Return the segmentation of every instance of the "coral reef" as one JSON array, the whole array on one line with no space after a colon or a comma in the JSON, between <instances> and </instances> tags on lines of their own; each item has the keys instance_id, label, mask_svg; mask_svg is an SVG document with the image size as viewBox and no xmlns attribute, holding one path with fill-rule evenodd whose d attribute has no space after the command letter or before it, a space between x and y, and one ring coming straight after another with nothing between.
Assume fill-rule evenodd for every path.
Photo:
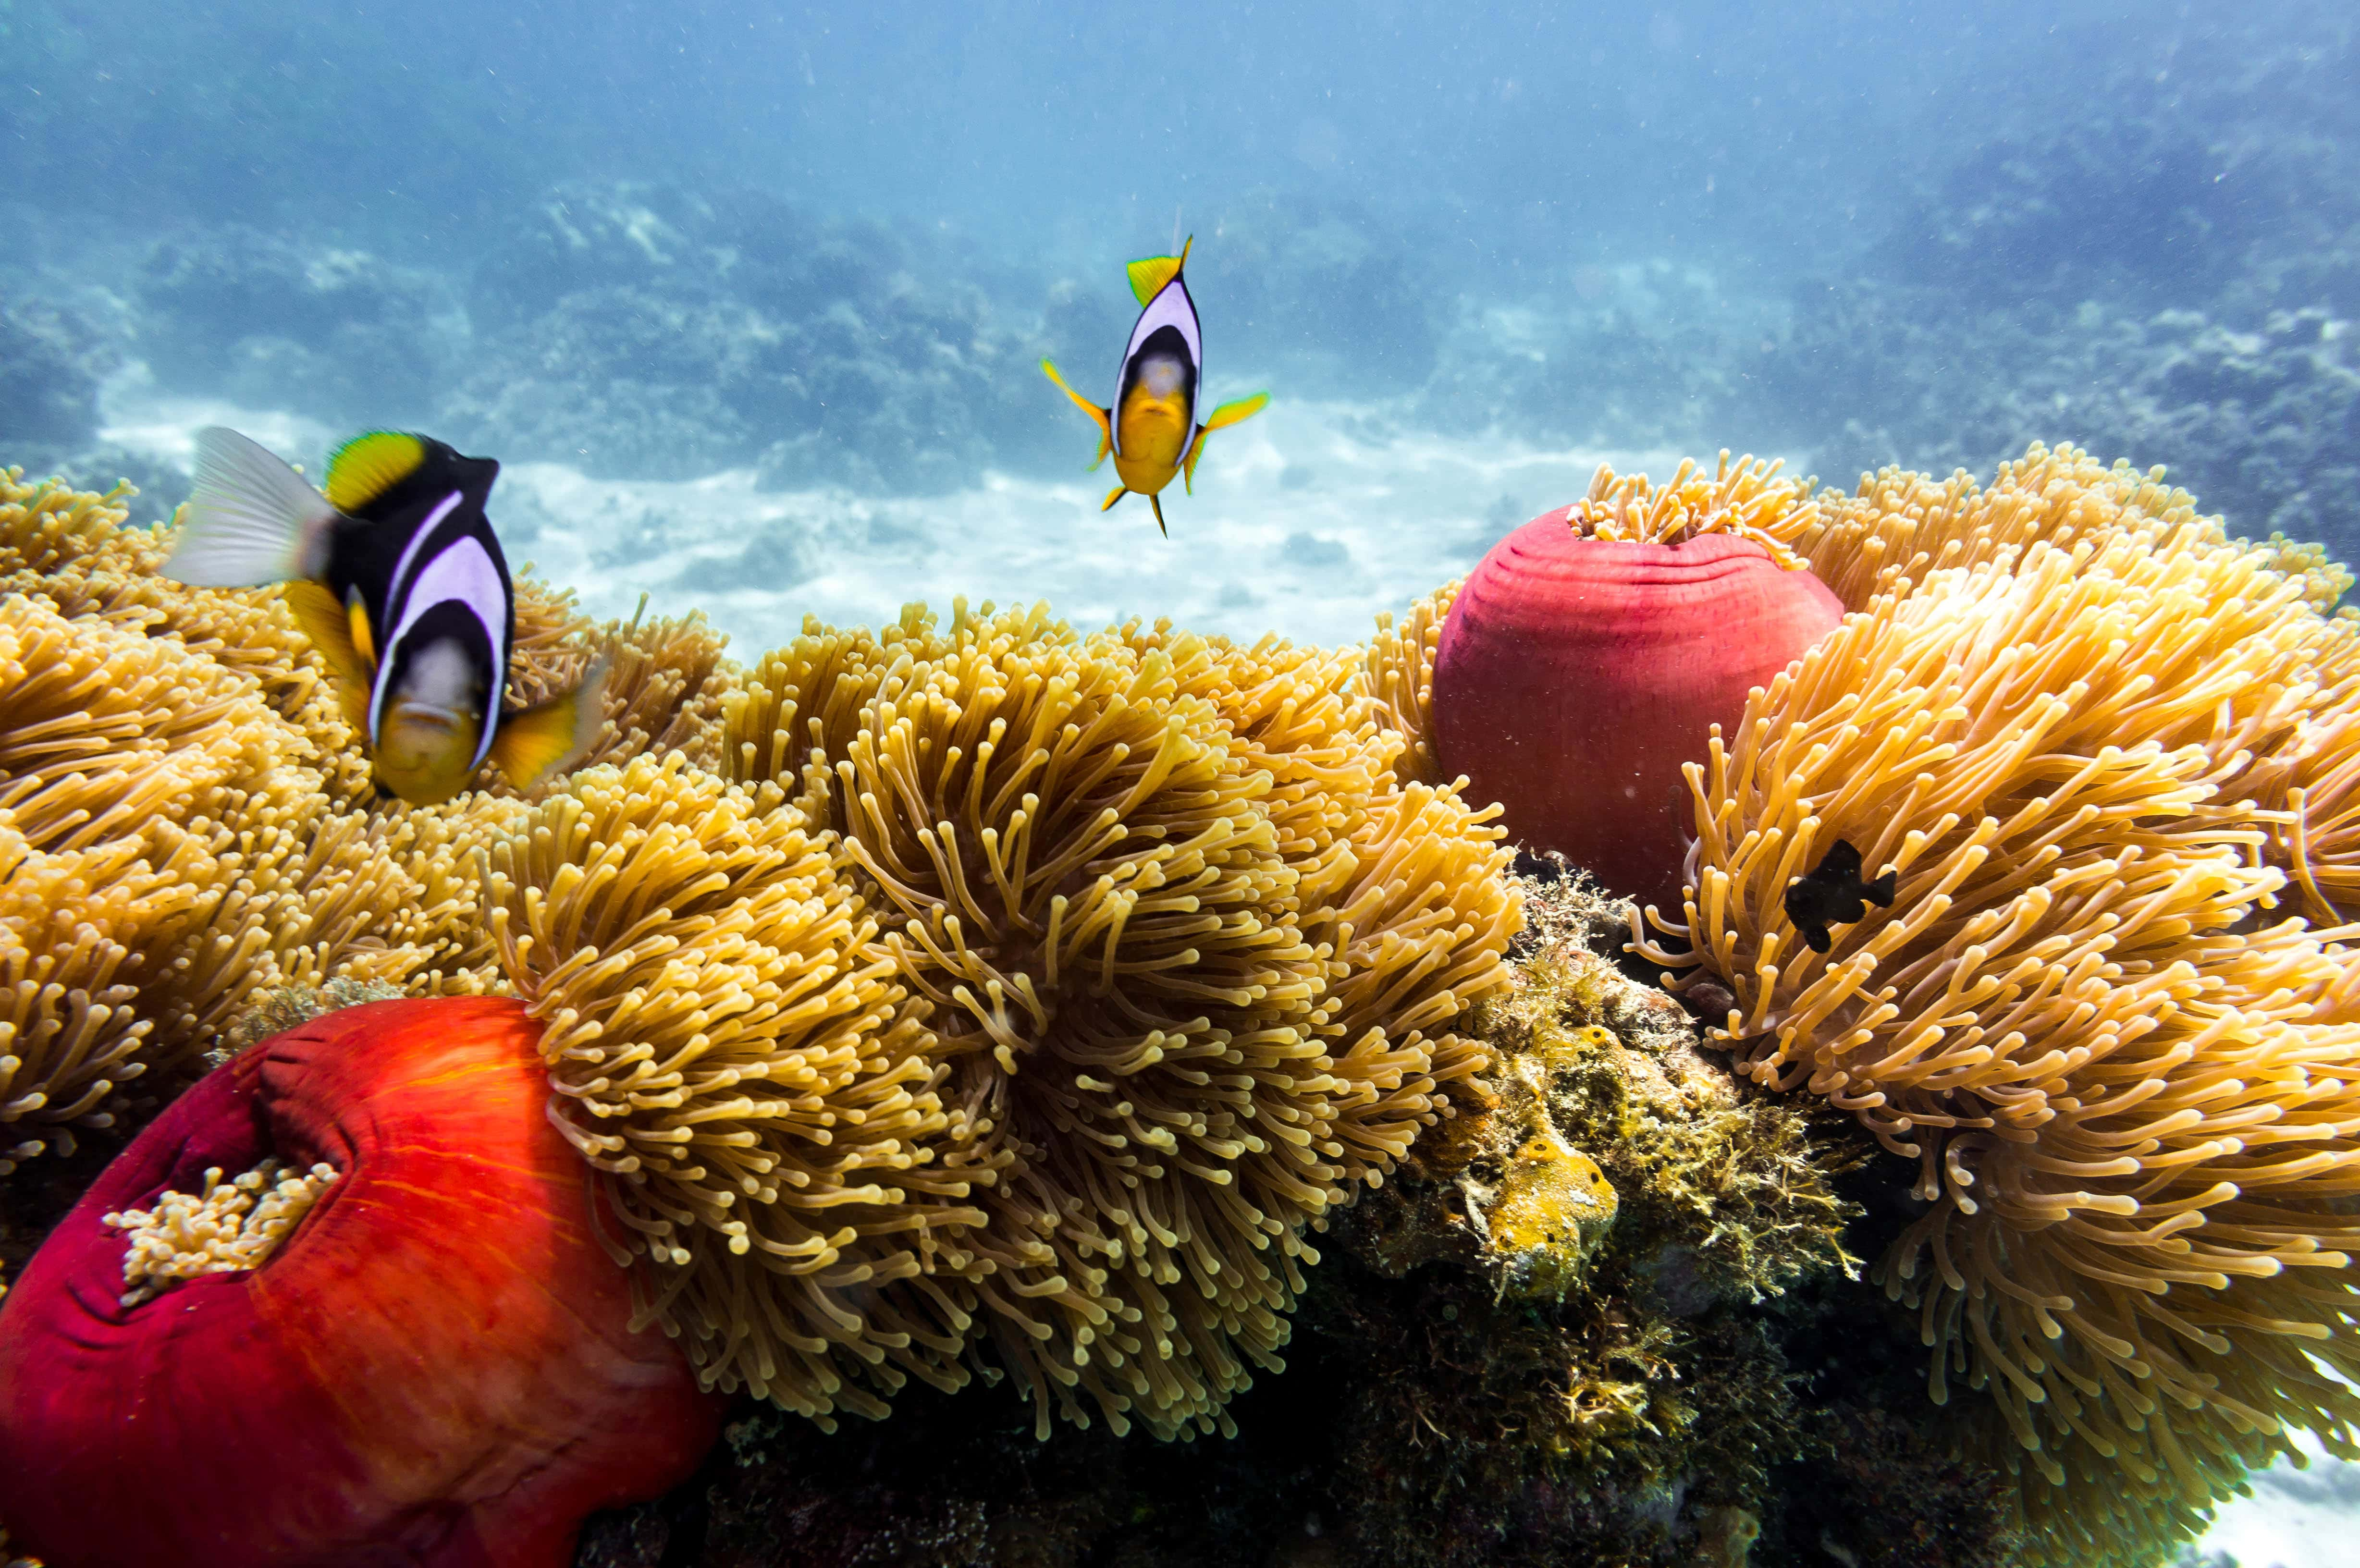
<instances>
[{"instance_id":1,"label":"coral reef","mask_svg":"<svg viewBox=\"0 0 2360 1568\"><path fill-rule=\"evenodd\" d=\"M989 465L1041 467L1063 450L1031 388L1009 373L1039 353L1024 315L994 304L934 236L911 228L813 219L762 191L743 189L706 197L632 182L570 181L526 204L502 243L477 266L469 299L477 331L475 369L444 397L440 420L475 443L522 458L563 461L600 474L667 474L754 463L777 485L836 484L901 491L952 488Z\"/></svg>"},{"instance_id":2,"label":"coral reef","mask_svg":"<svg viewBox=\"0 0 2360 1568\"><path fill-rule=\"evenodd\" d=\"M1806 1454L1809 1419L1787 1372L1775 1302L1803 1281L1852 1271L1842 1237L1852 1212L1833 1185L1849 1156L1816 1145L1799 1111L1745 1090L1698 1051L1689 1020L1667 997L1622 975L1593 945L1617 941L1623 909L1555 862L1526 862L1527 931L1518 939L1513 986L1479 1008L1474 1023L1498 1052L1486 1110L1420 1145L1400 1179L1346 1214L1338 1238L1355 1279L1317 1303L1350 1371L1340 1445L1346 1464L1368 1480L1336 1500L1349 1561L1408 1564L1688 1560L1740 1535L1732 1509L1757 1519L1784 1505L1769 1473ZM1537 1139L1584 1151L1616 1192L1618 1214L1579 1254L1561 1239L1595 1212L1585 1184L1557 1216L1557 1238L1497 1223L1523 1151Z\"/></svg>"},{"instance_id":3,"label":"coral reef","mask_svg":"<svg viewBox=\"0 0 2360 1568\"><path fill-rule=\"evenodd\" d=\"M28 903L0 933L60 985L31 987L9 1105L126 1124L204 1063L243 1083L322 1005L384 995L512 990L531 1018L552 1144L593 1173L599 1260L639 1323L667 1330L703 1383L814 1417L898 1415L841 1451L740 1405L742 1443L684 1491L594 1528L585 1561L732 1560L787 1509L813 1562L964 1557L1307 1562L1788 1561L1827 1541L1861 1562L2090 1561L2174 1537L2295 1428L2345 1442L2334 1345L2342 1170L2360 1126L2360 1004L2330 921L2355 893L2355 623L2326 613L2349 580L2313 550L2240 546L2153 477L2039 449L1985 487L1896 474L1812 497L1744 463L1656 487L1602 475L1593 521L1609 532L1741 523L1861 613L1767 686L1698 770L1697 898L1662 947L1720 1047L1705 1052L1679 1004L1615 969L1630 915L1548 860L1507 882L1501 833L1437 778L1431 687L1451 588L1352 649L1240 644L1136 623L1083 635L1035 607L806 634L741 670L698 619L587 625L566 596L525 584L511 698L567 684L595 658L617 672L597 758L525 800L497 787L424 811L368 798L323 673L270 594L171 589L152 577L161 544L103 497L12 483L0 518L0 632L14 639L0 793ZM170 1229L175 1297L282 1270L212 1273L246 1197L205 1177L307 1156L268 1149L176 1169L104 1210ZM1842 834L1902 893L1803 955L1778 894ZM41 1121L0 1238L14 1259L93 1167ZM1858 1253L1930 1336L1936 1378L1979 1390L1939 1409L1883 1350L1903 1309L1851 1282ZM287 1247L351 1202L349 1164L338 1171ZM919 1447L956 1430L971 1473L945 1477ZM1147 1439L1223 1433L1183 1462ZM1311 1389L1317 1430L1275 1413ZM1916 1161L1913 1198L1877 1144ZM1876 1497L1874 1530L1837 1505Z\"/></svg>"},{"instance_id":4,"label":"coral reef","mask_svg":"<svg viewBox=\"0 0 2360 1568\"><path fill-rule=\"evenodd\" d=\"M71 1153L79 1132L118 1127L150 1110L206 1062L259 1036L252 1025L232 1038L251 1000L290 986L392 985L427 993L479 990L497 980L488 931L478 918L473 851L520 805L497 791L424 811L371 799L366 765L320 662L273 593L184 588L156 575L169 539L127 525L119 498L21 482L11 473L0 493L0 1174L42 1152ZM528 584L521 595L515 702L605 656L613 672L602 754L661 746L709 757L717 726L720 639L695 618L592 627L562 597Z\"/></svg>"},{"instance_id":5,"label":"coral reef","mask_svg":"<svg viewBox=\"0 0 2360 1568\"><path fill-rule=\"evenodd\" d=\"M2360 361L2355 354L2354 305L2266 302L2247 310L2223 302L2155 311L2096 302L1962 313L1940 296L1898 284L1855 278L1808 287L1797 299L1791 339L1768 363L1744 424L1764 441L1815 442L1825 466L1861 469L1895 463L1941 472L1957 465L1981 472L2021 451L2037 433L2066 428L2090 448L2170 461L2173 475L2248 531L2325 540L2345 559L2360 545L2360 514L2352 501L2360 473L2334 432L2350 429L2360 402ZM1970 360L2020 367L2004 383L1927 374L1928 365Z\"/></svg>"},{"instance_id":6,"label":"coral reef","mask_svg":"<svg viewBox=\"0 0 2360 1568\"><path fill-rule=\"evenodd\" d=\"M2319 548L2276 539L2257 548L2230 538L2219 519L2201 517L2191 496L2120 462L2109 469L2070 446L2053 451L2036 443L2022 460L2002 465L1987 488L1961 474L1942 481L1900 469L1864 478L1852 495L1823 491L1794 543L1851 609L1863 609L1881 593L1908 594L1940 569L2009 568L2035 546L2128 552L2109 559L2177 561L2187 567L2177 591L2199 594L2208 615L2232 617L2179 648L2180 670L2202 675L2231 700L2216 724L2183 706L2176 730L2156 720L2140 736L2203 746L2221 774L2221 796L2261 807L2267 857L2289 877L2312 917L2333 923L2355 889L2350 800L2353 748L2360 737L2360 628L2347 614L2328 615L2353 580ZM2147 564L2140 572L2178 571L2179 567Z\"/></svg>"},{"instance_id":7,"label":"coral reef","mask_svg":"<svg viewBox=\"0 0 2360 1568\"><path fill-rule=\"evenodd\" d=\"M27 993L115 1033L111 1055L64 1037L67 1069L19 1062L18 1114L105 1120L115 1082L225 1060L330 985L518 993L544 1020L560 1127L601 1171L642 1312L678 1335L712 1386L748 1387L824 1421L837 1407L879 1416L907 1377L955 1388L978 1367L1017 1374L1037 1413L1212 1432L1252 1366L1275 1367L1316 1226L1353 1191L1376 1185L1486 1059L1451 1019L1494 985L1516 917L1494 831L1446 789L1393 776L1404 741L1369 691L1362 654L1213 640L1136 624L1083 638L1039 611L909 617L880 634L813 631L740 676L699 619L587 627L564 596L523 589L511 701L570 681L595 657L614 670L600 761L527 801L493 789L426 811L369 799L322 672L270 594L172 589L152 575L162 544L92 495L19 486L5 519L14 608L60 646L148 659L209 699L109 665L58 723L119 762L126 804L58 802L30 760L8 763L11 810L83 860L16 879L51 907L58 877L189 921L207 960L163 966L196 999L158 1015L88 909L62 911L88 979Z\"/></svg>"},{"instance_id":8,"label":"coral reef","mask_svg":"<svg viewBox=\"0 0 2360 1568\"><path fill-rule=\"evenodd\" d=\"M923 1012L871 948L876 932L833 844L812 838L773 789L744 789L683 766L677 756L580 771L492 848L489 915L509 982L546 1029L541 1048L557 1094L552 1119L583 1158L608 1175L618 1260L642 1262L632 1277L639 1311L681 1338L712 1385L740 1386L825 1422L838 1405L878 1417L888 1408L861 1380L890 1392L909 1375L954 1387L966 1316L934 1292L913 1304L880 1296L888 1282L933 1271L936 1225L983 1220L970 1208L933 1214L912 1197L965 1195L969 1175L940 1100Z\"/></svg>"},{"instance_id":9,"label":"coral reef","mask_svg":"<svg viewBox=\"0 0 2360 1568\"><path fill-rule=\"evenodd\" d=\"M2271 912L2289 876L2265 860L2303 846L2287 789L2330 703L2347 701L2352 623L2319 615L2336 587L2311 557L2237 545L2148 477L2037 450L1986 493L1887 475L1797 544L1862 612L1752 699L1741 725L1689 771L1697 830L1685 920L1657 920L1677 941L1638 946L1677 985L1717 985L1713 1032L1756 1083L1821 1094L1918 1167L1920 1213L1879 1266L1888 1291L1918 1305L1936 1400L1955 1375L1983 1391L1980 1453L2028 1472L2023 1499L2043 1553L2101 1562L2167 1546L2301 1429L2355 1454L2348 1322L2349 1171L2360 1159L2360 1042L2341 936ZM1830 954L1801 951L1782 895L1840 839L1899 878L1896 901L1837 930Z\"/></svg>"},{"instance_id":10,"label":"coral reef","mask_svg":"<svg viewBox=\"0 0 2360 1568\"><path fill-rule=\"evenodd\" d=\"M1378 704L1380 721L1401 739L1403 747L1393 762L1393 775L1403 783L1445 784L1432 738L1431 690L1434 661L1443 626L1462 583L1456 581L1422 597L1397 618L1390 613L1381 614L1364 656L1364 673L1371 693Z\"/></svg>"},{"instance_id":11,"label":"coral reef","mask_svg":"<svg viewBox=\"0 0 2360 1568\"><path fill-rule=\"evenodd\" d=\"M1601 949L1622 940L1623 909L1546 862L1529 862L1513 983L1480 1009L1499 1058L1476 1082L1485 1100L1422 1139L1393 1177L1333 1218L1288 1351L1288 1374L1237 1395L1236 1436L1180 1446L1062 1424L1040 1441L1016 1389L911 1390L890 1421L825 1438L744 1407L698 1481L661 1502L595 1521L578 1562L594 1568L794 1562L807 1568L985 1563L1151 1568L1605 1563L1685 1564L1740 1552L1760 1532L1751 1561L1813 1562L1824 1539L1870 1568L2008 1563L2002 1475L1945 1456L1939 1440L1885 1410L1929 1414L1914 1377L1867 1376L1850 1300L1874 1323L1885 1303L1849 1281L1841 1230L1853 1214L1834 1190L1857 1158L1841 1117L1822 1141L1798 1108L1745 1086L1705 1053L1677 1004L1616 971ZM1514 1260L1487 1247L1467 1192L1540 1121L1600 1157L1628 1200L1581 1279L1559 1297L1506 1300L1499 1289Z\"/></svg>"},{"instance_id":12,"label":"coral reef","mask_svg":"<svg viewBox=\"0 0 2360 1568\"><path fill-rule=\"evenodd\" d=\"M316 418L384 422L423 418L431 409L435 390L465 352L468 328L456 290L440 275L396 263L349 244L309 243L239 223L191 223L152 245L142 263L137 286L143 310L138 349L160 384L260 407L300 407Z\"/></svg>"}]
</instances>

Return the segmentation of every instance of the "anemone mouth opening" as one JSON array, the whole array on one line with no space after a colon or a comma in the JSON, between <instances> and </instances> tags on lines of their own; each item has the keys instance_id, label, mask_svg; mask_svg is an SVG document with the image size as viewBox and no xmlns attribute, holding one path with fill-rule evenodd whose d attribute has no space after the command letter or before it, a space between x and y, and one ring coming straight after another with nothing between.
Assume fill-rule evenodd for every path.
<instances>
[{"instance_id":1,"label":"anemone mouth opening","mask_svg":"<svg viewBox=\"0 0 2360 1568\"><path fill-rule=\"evenodd\" d=\"M282 1258L311 1228L315 1215L333 1203L359 1160L359 1146L335 1127L314 1129L292 1111L290 1089L302 1070L266 1044L234 1059L184 1096L183 1128L91 1211L95 1224L118 1235L100 1249L122 1267L119 1311L126 1315L214 1278L243 1280ZM300 1026L287 1035L308 1034L310 1026Z\"/></svg>"}]
</instances>

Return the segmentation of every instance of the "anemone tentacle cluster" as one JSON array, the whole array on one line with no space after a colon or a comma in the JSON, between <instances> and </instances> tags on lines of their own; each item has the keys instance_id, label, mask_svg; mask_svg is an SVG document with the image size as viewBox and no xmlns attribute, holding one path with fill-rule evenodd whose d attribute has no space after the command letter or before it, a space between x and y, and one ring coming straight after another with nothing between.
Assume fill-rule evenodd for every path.
<instances>
[{"instance_id":1,"label":"anemone tentacle cluster","mask_svg":"<svg viewBox=\"0 0 2360 1568\"><path fill-rule=\"evenodd\" d=\"M1035 1401L1037 1418L1138 1420L1160 1433L1215 1430L1251 1366L1275 1367L1314 1228L1355 1182L1376 1183L1483 1057L1448 1027L1462 1006L1502 983L1501 955L1517 920L1496 834L1449 789L1393 781L1401 743L1367 693L1359 656L1266 641L1250 648L1136 624L1082 637L1040 610L969 614L962 604L946 627L916 612L878 634L818 627L761 661L727 702L725 763L743 784L793 790L803 811L836 833L897 982L925 1007L944 1114L940 1168L964 1175L958 1189L911 1199L943 1242L927 1269L875 1292L881 1302L924 1290L926 1312L992 1350Z\"/></svg>"},{"instance_id":2,"label":"anemone tentacle cluster","mask_svg":"<svg viewBox=\"0 0 2360 1568\"><path fill-rule=\"evenodd\" d=\"M2233 542L2155 476L2037 448L1988 489L1887 473L1848 499L1822 496L1819 520L1794 541L1855 613L1749 701L1743 720L1688 769L1696 833L1682 916L1648 915L1665 940L1633 939L1677 989L1710 980L1732 996L1716 1036L1758 1083L1823 1095L1916 1165L1921 1214L1881 1265L1887 1292L1916 1304L1938 1401L1956 1377L1983 1391L1990 1456L2026 1475L2026 1506L2051 1560L2102 1561L2180 1540L2215 1501L2309 1431L2340 1456L2360 1456L2354 1195L2360 1191L2360 962L2334 903L2348 874L2342 819L2305 810L2335 794L2351 722L2354 621L2323 613L2349 579L2311 553ZM1836 928L1827 954L1805 947L1784 895L1841 840L1898 881L1893 905Z\"/></svg>"}]
</instances>

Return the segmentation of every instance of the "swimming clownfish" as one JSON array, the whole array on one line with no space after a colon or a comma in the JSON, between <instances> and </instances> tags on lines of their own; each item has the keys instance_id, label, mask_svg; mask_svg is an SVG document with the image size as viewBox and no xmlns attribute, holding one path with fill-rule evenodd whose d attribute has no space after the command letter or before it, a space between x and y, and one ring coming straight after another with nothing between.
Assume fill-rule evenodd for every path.
<instances>
[{"instance_id":1,"label":"swimming clownfish","mask_svg":"<svg viewBox=\"0 0 2360 1568\"><path fill-rule=\"evenodd\" d=\"M368 738L379 787L412 804L434 804L456 795L488 757L517 787L524 789L585 753L602 721L603 664L572 691L523 711L500 712L514 636L513 583L484 509L499 464L416 434L377 430L349 440L330 456L324 495L274 454L237 432L215 426L198 433L196 483L165 573L192 586L241 587L279 583L298 622L336 677L347 719Z\"/></svg>"},{"instance_id":2,"label":"swimming clownfish","mask_svg":"<svg viewBox=\"0 0 2360 1568\"><path fill-rule=\"evenodd\" d=\"M1128 492L1148 496L1161 531L1168 537L1158 495L1175 475L1184 475L1185 487L1193 495L1193 474L1208 433L1249 418L1268 405L1267 392L1219 405L1201 425L1195 421L1203 363L1200 323L1182 275L1193 235L1177 256L1148 257L1128 263L1129 282L1142 309L1127 343L1120 367L1116 404L1111 410L1094 404L1071 388L1050 360L1041 362L1045 375L1100 426L1099 462L1111 452L1120 482L1105 498L1100 510L1108 510Z\"/></svg>"}]
</instances>

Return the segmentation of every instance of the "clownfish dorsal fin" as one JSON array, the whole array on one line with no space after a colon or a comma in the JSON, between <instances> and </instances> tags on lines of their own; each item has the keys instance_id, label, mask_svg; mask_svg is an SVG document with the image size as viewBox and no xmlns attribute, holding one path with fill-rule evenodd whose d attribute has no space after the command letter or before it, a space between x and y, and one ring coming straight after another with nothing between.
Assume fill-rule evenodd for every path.
<instances>
[{"instance_id":1,"label":"clownfish dorsal fin","mask_svg":"<svg viewBox=\"0 0 2360 1568\"><path fill-rule=\"evenodd\" d=\"M281 592L299 626L331 670L343 714L355 730L366 733L369 698L374 680L373 661L366 658L352 640L353 617L336 601L332 590L316 581L306 579L286 583Z\"/></svg>"},{"instance_id":2,"label":"clownfish dorsal fin","mask_svg":"<svg viewBox=\"0 0 2360 1568\"><path fill-rule=\"evenodd\" d=\"M1193 245L1193 236L1189 236L1178 256L1150 256L1127 263L1127 273L1131 288L1139 304L1144 307L1184 269L1188 251Z\"/></svg>"},{"instance_id":3,"label":"clownfish dorsal fin","mask_svg":"<svg viewBox=\"0 0 2360 1568\"><path fill-rule=\"evenodd\" d=\"M379 430L356 436L338 446L330 456L326 473L325 494L338 510L350 515L369 505L421 466L427 455L423 441L414 434Z\"/></svg>"}]
</instances>

